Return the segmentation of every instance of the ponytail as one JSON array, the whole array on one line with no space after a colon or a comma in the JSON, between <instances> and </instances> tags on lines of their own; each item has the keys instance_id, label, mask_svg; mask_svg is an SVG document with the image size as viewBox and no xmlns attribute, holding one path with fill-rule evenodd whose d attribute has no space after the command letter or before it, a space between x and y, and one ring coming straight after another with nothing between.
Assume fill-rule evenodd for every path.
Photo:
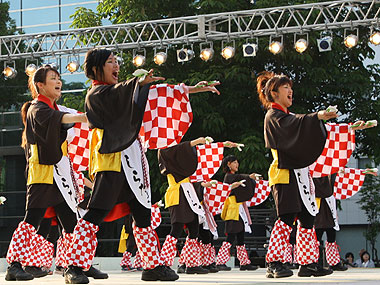
<instances>
[{"instance_id":1,"label":"ponytail","mask_svg":"<svg viewBox=\"0 0 380 285\"><path fill-rule=\"evenodd\" d=\"M266 110L267 109L268 109L274 101L274 99L271 92L274 91L278 91L278 88L283 85L288 84L291 86L293 85L292 81L285 75L281 74L282 75L275 74L274 72L268 71L264 71L259 74L259 75L257 79L257 91L259 95L259 99Z\"/></svg>"},{"instance_id":2,"label":"ponytail","mask_svg":"<svg viewBox=\"0 0 380 285\"><path fill-rule=\"evenodd\" d=\"M27 142L26 135L26 129L27 113L30 106L32 102L33 101L29 101L25 103L24 103L21 109L21 114L23 125L24 125L24 129L22 135L22 140L21 147L25 148Z\"/></svg>"}]
</instances>

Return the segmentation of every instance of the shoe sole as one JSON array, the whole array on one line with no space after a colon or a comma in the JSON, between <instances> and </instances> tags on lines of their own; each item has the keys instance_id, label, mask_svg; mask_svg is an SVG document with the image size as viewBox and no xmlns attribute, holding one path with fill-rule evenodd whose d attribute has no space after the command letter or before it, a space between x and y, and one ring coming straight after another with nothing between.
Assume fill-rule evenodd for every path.
<instances>
[{"instance_id":1,"label":"shoe sole","mask_svg":"<svg viewBox=\"0 0 380 285\"><path fill-rule=\"evenodd\" d=\"M69 280L65 275L65 284L88 284L89 282L89 280L85 280L88 282L81 282L78 280L79 281L73 280L75 281L71 280Z\"/></svg>"},{"instance_id":2,"label":"shoe sole","mask_svg":"<svg viewBox=\"0 0 380 285\"><path fill-rule=\"evenodd\" d=\"M6 275L5 278L6 281L29 281L34 279L33 275L32 278L21 279L19 278L17 279L16 277L12 277L8 275Z\"/></svg>"}]
</instances>

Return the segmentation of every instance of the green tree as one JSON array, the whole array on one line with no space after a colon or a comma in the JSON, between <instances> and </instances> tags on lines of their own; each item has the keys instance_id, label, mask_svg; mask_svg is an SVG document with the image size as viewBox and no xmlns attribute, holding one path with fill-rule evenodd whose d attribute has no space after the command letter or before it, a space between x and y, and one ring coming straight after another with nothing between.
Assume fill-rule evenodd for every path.
<instances>
[{"instance_id":1,"label":"green tree","mask_svg":"<svg viewBox=\"0 0 380 285\"><path fill-rule=\"evenodd\" d=\"M309 32L309 48L302 54L298 54L293 47L293 34L284 36L284 52L278 55L271 54L268 50L268 37L260 37L259 42L259 51L257 56L252 58L244 57L239 49L246 40L236 40L237 53L229 62L217 54L221 49L221 42L214 42L215 55L213 60L207 63L196 57L192 61L181 64L176 61L176 50L183 45L173 46L168 50L168 60L163 66L155 66L152 60L154 51L148 49L146 69L153 68L170 83L184 82L191 85L201 80L221 80L219 89L222 95L206 94L195 94L190 97L195 120L185 137L186 141L201 136L211 136L217 141L232 140L246 145L242 152L228 149L227 153L235 153L240 160L240 172L247 173L254 171L261 173L265 176L271 159L269 151L265 149L263 137L263 119L265 114L258 100L255 88L255 79L258 73L267 69L289 75L294 82L294 100L292 111L296 113L312 112L330 105L338 105L340 111L348 116L345 121L351 122L360 119L370 119L377 118L380 111L380 106L377 102L379 91L379 65L374 65L367 67L363 64L363 58L374 58L374 51L367 43L368 28L360 28L361 41L357 47L348 50L343 44L343 30L332 30L333 42L333 51L320 53L316 45L316 39L320 37L319 33ZM98 6L94 18L98 20L108 19L114 24L182 16L271 7L317 2L324 1L288 1L278 0L274 1L264 0L256 1L256 5L251 4L249 0L232 0L228 1L206 0L186 0L182 1L168 0L151 1L148 7L145 0L104 0ZM358 153L368 156L380 161L380 150L370 149L369 145L380 144L380 139L376 130L369 130L358 135ZM159 174L154 151L147 154L150 160L153 189L163 189L164 180ZM135 68L131 63L131 52L124 51L124 65L119 77L125 79L130 77ZM88 27L90 23L80 7L72 17L75 28ZM194 44L196 53L199 49Z\"/></svg>"},{"instance_id":2,"label":"green tree","mask_svg":"<svg viewBox=\"0 0 380 285\"><path fill-rule=\"evenodd\" d=\"M367 175L365 183L360 192L360 200L357 202L361 205L361 209L366 213L368 223L366 232L364 234L366 240L370 243L372 252L371 255L375 263L379 263L378 255L376 247L376 243L378 235L380 231L380 191L379 193L380 185L380 178L371 175Z\"/></svg>"},{"instance_id":3,"label":"green tree","mask_svg":"<svg viewBox=\"0 0 380 285\"><path fill-rule=\"evenodd\" d=\"M18 72L16 78L7 80L1 73L0 78L0 111L6 111L10 109L14 109L18 110L21 104L29 98L25 95L27 88L27 77L24 72L25 66L25 60L16 60L16 69ZM16 26L14 20L9 17L9 2L2 2L0 5L0 36L14 35L16 32ZM2 46L2 54L6 54L5 47ZM13 68L13 62L8 64ZM1 64L0 69L2 72L3 67Z\"/></svg>"}]
</instances>

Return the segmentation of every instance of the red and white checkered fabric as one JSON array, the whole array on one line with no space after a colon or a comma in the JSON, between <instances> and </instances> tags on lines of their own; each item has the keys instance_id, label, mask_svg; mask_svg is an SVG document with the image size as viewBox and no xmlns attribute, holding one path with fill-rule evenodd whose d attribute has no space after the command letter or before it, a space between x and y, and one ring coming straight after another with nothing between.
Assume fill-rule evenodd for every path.
<instances>
[{"instance_id":1,"label":"red and white checkered fabric","mask_svg":"<svg viewBox=\"0 0 380 285\"><path fill-rule=\"evenodd\" d=\"M88 270L91 267L97 246L98 242L97 239L96 234L99 229L99 227L83 219L79 219L73 233L74 237L72 243L69 245L67 257L67 264L83 268L84 270Z\"/></svg>"},{"instance_id":2,"label":"red and white checkered fabric","mask_svg":"<svg viewBox=\"0 0 380 285\"><path fill-rule=\"evenodd\" d=\"M31 266L42 267L43 264L42 259L41 247L42 247L44 242L44 238L40 235L36 233L37 234L33 235L30 243L30 248L29 255L24 262L25 266Z\"/></svg>"},{"instance_id":3,"label":"red and white checkered fabric","mask_svg":"<svg viewBox=\"0 0 380 285\"><path fill-rule=\"evenodd\" d=\"M174 259L176 255L177 249L176 250L177 239L174 237L170 235L167 235L166 239L161 249L160 256L162 263L166 265L167 266L172 266L174 262Z\"/></svg>"},{"instance_id":4,"label":"red and white checkered fabric","mask_svg":"<svg viewBox=\"0 0 380 285\"><path fill-rule=\"evenodd\" d=\"M59 238L57 242L57 248L56 252L55 265L58 266L65 268L68 266L67 259L67 258L69 247L72 243L74 239L74 234L72 233L67 233L63 231L62 230L62 234Z\"/></svg>"},{"instance_id":5,"label":"red and white checkered fabric","mask_svg":"<svg viewBox=\"0 0 380 285\"><path fill-rule=\"evenodd\" d=\"M215 250L214 246L210 243L206 244L200 243L201 257L200 256L202 266L207 266L211 264L216 262L215 257L216 257Z\"/></svg>"},{"instance_id":6,"label":"red and white checkered fabric","mask_svg":"<svg viewBox=\"0 0 380 285\"><path fill-rule=\"evenodd\" d=\"M350 157L352 153L355 148L355 132L351 129L349 124L340 124L330 123L325 125L328 132L328 136L326 141L325 146L319 158L309 167L311 175L315 178L329 175L338 172L339 168L343 167L347 164Z\"/></svg>"},{"instance_id":7,"label":"red and white checkered fabric","mask_svg":"<svg viewBox=\"0 0 380 285\"><path fill-rule=\"evenodd\" d=\"M293 263L293 258L292 251L293 247L292 244L288 243L288 244L284 253L284 260L283 258L284 263Z\"/></svg>"},{"instance_id":8,"label":"red and white checkered fabric","mask_svg":"<svg viewBox=\"0 0 380 285\"><path fill-rule=\"evenodd\" d=\"M142 268L143 266L141 257L138 251L137 250L135 257L133 261L133 267L136 268Z\"/></svg>"},{"instance_id":9,"label":"red and white checkered fabric","mask_svg":"<svg viewBox=\"0 0 380 285\"><path fill-rule=\"evenodd\" d=\"M187 131L191 124L193 119L193 116L188 94L187 95L182 85L158 84L150 86L150 89L143 119L143 124L140 133L146 147L150 149L157 149L166 148L178 144Z\"/></svg>"},{"instance_id":10,"label":"red and white checkered fabric","mask_svg":"<svg viewBox=\"0 0 380 285\"><path fill-rule=\"evenodd\" d=\"M327 263L331 266L333 266L339 263L341 259L340 256L338 246L336 243L337 242L330 243L326 241L325 246L326 257Z\"/></svg>"},{"instance_id":11,"label":"red and white checkered fabric","mask_svg":"<svg viewBox=\"0 0 380 285\"><path fill-rule=\"evenodd\" d=\"M151 208L151 226L154 230L155 229L161 224L161 215L159 206L158 206L154 204Z\"/></svg>"},{"instance_id":12,"label":"red and white checkered fabric","mask_svg":"<svg viewBox=\"0 0 380 285\"><path fill-rule=\"evenodd\" d=\"M197 239L192 239L188 238L186 241L187 244L188 242L188 250L186 255L185 256L185 264L187 268L192 267L196 267L201 265L200 254L200 248Z\"/></svg>"},{"instance_id":13,"label":"red and white checkered fabric","mask_svg":"<svg viewBox=\"0 0 380 285\"><path fill-rule=\"evenodd\" d=\"M144 269L152 269L160 265L161 263L159 255L159 249L158 243L155 232L151 226L145 228L141 228L137 227L133 223L133 232L138 250L141 258Z\"/></svg>"},{"instance_id":14,"label":"red and white checkered fabric","mask_svg":"<svg viewBox=\"0 0 380 285\"><path fill-rule=\"evenodd\" d=\"M262 203L268 198L271 191L271 189L269 186L269 181L265 180L258 180L260 181L256 181L255 191L254 195L251 200L247 201L246 200L247 207L256 206Z\"/></svg>"},{"instance_id":15,"label":"red and white checkered fabric","mask_svg":"<svg viewBox=\"0 0 380 285\"><path fill-rule=\"evenodd\" d=\"M73 128L69 129L67 138L68 142L68 151L73 167L74 171L84 171L88 170L89 158L90 153L89 150L89 144L91 137L91 132L89 128L87 123L76 123ZM63 112L67 112L73 114L79 114L82 113L77 110L60 105L58 105L59 110Z\"/></svg>"},{"instance_id":16,"label":"red and white checkered fabric","mask_svg":"<svg viewBox=\"0 0 380 285\"><path fill-rule=\"evenodd\" d=\"M131 253L126 250L123 254L122 261L121 259L120 266L122 267L129 266L127 267L132 267L132 261L131 263L132 254L133 253Z\"/></svg>"},{"instance_id":17,"label":"red and white checkered fabric","mask_svg":"<svg viewBox=\"0 0 380 285\"><path fill-rule=\"evenodd\" d=\"M246 265L251 263L251 261L249 260L247 251L245 247L245 245L237 245L236 247L237 253L237 257L240 263L240 266Z\"/></svg>"},{"instance_id":18,"label":"red and white checkered fabric","mask_svg":"<svg viewBox=\"0 0 380 285\"><path fill-rule=\"evenodd\" d=\"M35 266L30 258L31 252L36 246L36 239L33 238L36 234L36 229L31 225L23 221L19 223L17 228L14 232L9 246L6 258L9 265L13 262L20 262L24 266Z\"/></svg>"},{"instance_id":19,"label":"red and white checkered fabric","mask_svg":"<svg viewBox=\"0 0 380 285\"><path fill-rule=\"evenodd\" d=\"M216 264L218 265L222 265L227 263L229 261L230 257L230 249L232 245L228 242L224 241L226 242L223 242L221 247L220 248L218 252Z\"/></svg>"},{"instance_id":20,"label":"red and white checkered fabric","mask_svg":"<svg viewBox=\"0 0 380 285\"><path fill-rule=\"evenodd\" d=\"M204 203L205 203L209 206L209 210L213 216L221 213L225 201L229 196L231 192L231 185L226 183L223 183L218 181L216 185L213 185L213 187L209 187L205 188L204 199Z\"/></svg>"},{"instance_id":21,"label":"red and white checkered fabric","mask_svg":"<svg viewBox=\"0 0 380 285\"><path fill-rule=\"evenodd\" d=\"M188 244L187 240L190 238L186 237L186 241L184 245L182 248L179 258L178 262L179 264L180 265L185 264L185 259L187 255L188 254L190 249L189 246L189 242Z\"/></svg>"},{"instance_id":22,"label":"red and white checkered fabric","mask_svg":"<svg viewBox=\"0 0 380 285\"><path fill-rule=\"evenodd\" d=\"M85 184L84 175L82 172L76 171L74 170L73 172L75 181L72 181L77 183L79 191L79 195L78 193L79 198L78 203L81 203L84 199L84 188Z\"/></svg>"},{"instance_id":23,"label":"red and white checkered fabric","mask_svg":"<svg viewBox=\"0 0 380 285\"><path fill-rule=\"evenodd\" d=\"M319 255L319 243L316 238L316 235L314 227L311 229L307 229L303 228L298 225L296 238L297 250L296 259L296 263L303 265L307 265L313 263L318 263Z\"/></svg>"},{"instance_id":24,"label":"red and white checkered fabric","mask_svg":"<svg viewBox=\"0 0 380 285\"><path fill-rule=\"evenodd\" d=\"M190 176L190 182L196 182L209 181L213 175L217 172L221 165L223 158L224 146L222 142L217 142L219 143L215 143L200 145L196 145L198 161L197 169L194 174Z\"/></svg>"},{"instance_id":25,"label":"red and white checkered fabric","mask_svg":"<svg viewBox=\"0 0 380 285\"><path fill-rule=\"evenodd\" d=\"M365 177L364 170L352 168L344 168L344 174L339 173L336 177L334 185L334 192L333 194L336 199L344 200L353 196L360 190L363 184Z\"/></svg>"},{"instance_id":26,"label":"red and white checkered fabric","mask_svg":"<svg viewBox=\"0 0 380 285\"><path fill-rule=\"evenodd\" d=\"M292 230L292 228L279 219L275 223L273 228L271 234L267 251L266 258L267 263L278 261L284 262L284 257L289 241L290 234Z\"/></svg>"},{"instance_id":27,"label":"red and white checkered fabric","mask_svg":"<svg viewBox=\"0 0 380 285\"><path fill-rule=\"evenodd\" d=\"M39 255L41 259L42 264L41 265L47 268L49 268L52 266L54 250L54 245L38 234L36 234L40 240L40 246L38 252Z\"/></svg>"}]
</instances>

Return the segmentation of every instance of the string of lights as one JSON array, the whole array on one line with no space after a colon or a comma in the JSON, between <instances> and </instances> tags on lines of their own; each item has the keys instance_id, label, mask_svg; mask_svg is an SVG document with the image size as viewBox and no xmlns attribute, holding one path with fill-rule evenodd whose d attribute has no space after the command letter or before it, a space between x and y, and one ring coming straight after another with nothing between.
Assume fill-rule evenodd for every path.
<instances>
[{"instance_id":1,"label":"string of lights","mask_svg":"<svg viewBox=\"0 0 380 285\"><path fill-rule=\"evenodd\" d=\"M4 69L3 73L6 78L14 78L16 72L14 60L19 59L35 59L41 57L55 57L70 56L75 59L69 61L66 67L68 71L72 73L80 69L79 55L94 47L107 48L118 52L129 49L133 49L133 64L137 67L143 66L146 62L146 48L154 48L154 62L159 65L164 64L167 59L167 51L169 46L182 45L182 48L177 50L177 62L184 62L189 61L195 57L194 44L199 43L200 49L199 55L202 60L207 61L212 59L215 53L213 46L213 41L221 41L221 56L228 61L235 56L236 50L235 40L246 38L246 42L243 46L243 56L255 56L258 51L258 37L269 36L268 50L274 54L280 54L284 49L284 36L288 34L294 34L294 47L299 54L305 52L310 45L308 33L312 31L321 31L321 39L317 39L317 45L320 52L331 51L332 37L322 35L335 29L344 29L344 44L351 49L359 43L359 27L368 27L372 30L368 37L370 42L375 45L380 45L380 0L364 0L362 1L335 1L240 11L211 14L107 26L96 27L47 33L16 35L0 37L0 61L4 61ZM25 71L29 73L31 68L28 64Z\"/></svg>"}]
</instances>

